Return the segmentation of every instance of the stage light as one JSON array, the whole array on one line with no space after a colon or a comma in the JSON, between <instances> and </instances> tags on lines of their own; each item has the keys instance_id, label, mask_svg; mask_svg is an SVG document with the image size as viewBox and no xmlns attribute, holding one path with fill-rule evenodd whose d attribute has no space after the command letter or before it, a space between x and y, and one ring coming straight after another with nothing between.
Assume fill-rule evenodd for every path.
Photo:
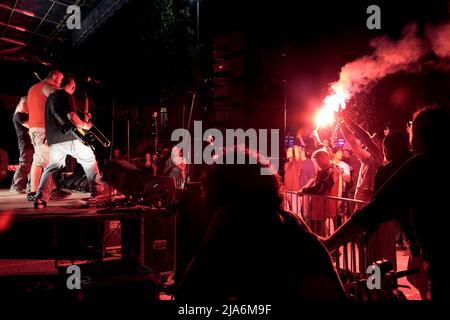
<instances>
[{"instance_id":1,"label":"stage light","mask_svg":"<svg viewBox=\"0 0 450 320\"><path fill-rule=\"evenodd\" d=\"M10 26L13 28L17 30L22 32L26 32L27 30L28 29L18 26Z\"/></svg>"},{"instance_id":2,"label":"stage light","mask_svg":"<svg viewBox=\"0 0 450 320\"><path fill-rule=\"evenodd\" d=\"M27 46L27 44L23 42L12 39L5 37L0 37L0 41L3 41L17 45L23 46Z\"/></svg>"},{"instance_id":3,"label":"stage light","mask_svg":"<svg viewBox=\"0 0 450 320\"><path fill-rule=\"evenodd\" d=\"M19 31L24 32L28 31L27 30L27 29L23 27L10 24L5 24L7 23L0 22L0 25L7 27L12 28Z\"/></svg>"},{"instance_id":4,"label":"stage light","mask_svg":"<svg viewBox=\"0 0 450 320\"><path fill-rule=\"evenodd\" d=\"M35 17L35 14L33 12L25 10L17 9L15 9L15 11L24 15L31 17Z\"/></svg>"},{"instance_id":5,"label":"stage light","mask_svg":"<svg viewBox=\"0 0 450 320\"><path fill-rule=\"evenodd\" d=\"M15 9L9 6L4 4L0 4L0 8L2 8L8 10L12 10L18 13L31 17L35 17L35 14L33 12L26 10L19 9L15 8Z\"/></svg>"}]
</instances>

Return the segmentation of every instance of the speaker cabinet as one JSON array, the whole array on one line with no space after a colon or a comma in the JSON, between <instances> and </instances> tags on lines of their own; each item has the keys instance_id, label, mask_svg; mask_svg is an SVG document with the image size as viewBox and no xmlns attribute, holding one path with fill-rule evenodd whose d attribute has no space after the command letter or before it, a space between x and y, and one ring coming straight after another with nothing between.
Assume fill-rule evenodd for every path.
<instances>
[{"instance_id":1,"label":"speaker cabinet","mask_svg":"<svg viewBox=\"0 0 450 320\"><path fill-rule=\"evenodd\" d=\"M176 261L175 255L176 249L176 215L168 210L158 209L151 209L148 213L143 215L138 219L132 219L125 221L122 230L122 236L124 240L123 254L127 257L149 267L152 271L157 272L162 274L167 273L174 273Z\"/></svg>"}]
</instances>

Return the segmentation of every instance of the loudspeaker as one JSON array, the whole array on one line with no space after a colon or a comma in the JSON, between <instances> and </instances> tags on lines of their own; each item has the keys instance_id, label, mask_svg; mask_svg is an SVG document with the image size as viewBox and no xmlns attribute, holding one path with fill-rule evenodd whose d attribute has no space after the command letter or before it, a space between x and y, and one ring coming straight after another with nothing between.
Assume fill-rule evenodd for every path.
<instances>
[{"instance_id":1,"label":"loudspeaker","mask_svg":"<svg viewBox=\"0 0 450 320\"><path fill-rule=\"evenodd\" d=\"M105 181L114 188L126 195L140 197L144 188L145 183L150 177L144 172L133 165L124 160L111 160L106 162L102 178Z\"/></svg>"},{"instance_id":2,"label":"loudspeaker","mask_svg":"<svg viewBox=\"0 0 450 320\"><path fill-rule=\"evenodd\" d=\"M146 247L144 251L143 264L160 273L175 272L176 232L176 215L167 211L155 214L151 217L144 219L144 242Z\"/></svg>"},{"instance_id":3,"label":"loudspeaker","mask_svg":"<svg viewBox=\"0 0 450 320\"><path fill-rule=\"evenodd\" d=\"M154 176L149 178L145 185L143 189L143 201L145 204L154 206L159 208L168 206L174 202L176 194L176 182L174 177L160 176Z\"/></svg>"},{"instance_id":4,"label":"loudspeaker","mask_svg":"<svg viewBox=\"0 0 450 320\"><path fill-rule=\"evenodd\" d=\"M103 179L110 185L124 194L131 197L136 200L141 200L144 204L156 207L166 207L171 204L172 204L175 199L176 189L176 183L174 177L160 176L153 176L149 173L140 169L124 160L111 160L106 163L103 175Z\"/></svg>"},{"instance_id":5,"label":"loudspeaker","mask_svg":"<svg viewBox=\"0 0 450 320\"><path fill-rule=\"evenodd\" d=\"M153 271L159 273L174 273L176 261L175 255L176 249L176 214L170 211L163 209L153 209L135 219L128 219L123 222L122 233L124 247L122 249L124 256L136 261L148 267Z\"/></svg>"},{"instance_id":6,"label":"loudspeaker","mask_svg":"<svg viewBox=\"0 0 450 320\"><path fill-rule=\"evenodd\" d=\"M88 182L84 171L81 165L77 163L77 164L73 166L73 170L72 174L67 176L61 181L61 185L71 190L74 190L84 192L88 192L90 191Z\"/></svg>"}]
</instances>

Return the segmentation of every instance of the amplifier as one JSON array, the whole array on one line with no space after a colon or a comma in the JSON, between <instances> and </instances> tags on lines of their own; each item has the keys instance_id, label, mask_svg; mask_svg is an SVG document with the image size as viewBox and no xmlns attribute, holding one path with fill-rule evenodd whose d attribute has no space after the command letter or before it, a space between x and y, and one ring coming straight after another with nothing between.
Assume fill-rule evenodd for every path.
<instances>
[{"instance_id":1,"label":"amplifier","mask_svg":"<svg viewBox=\"0 0 450 320\"><path fill-rule=\"evenodd\" d=\"M176 257L176 214L170 211L162 209L151 209L148 214L144 215L139 219L132 219L125 221L122 227L123 247L122 249L123 255L148 267L153 271L162 274L167 274L175 272Z\"/></svg>"}]
</instances>

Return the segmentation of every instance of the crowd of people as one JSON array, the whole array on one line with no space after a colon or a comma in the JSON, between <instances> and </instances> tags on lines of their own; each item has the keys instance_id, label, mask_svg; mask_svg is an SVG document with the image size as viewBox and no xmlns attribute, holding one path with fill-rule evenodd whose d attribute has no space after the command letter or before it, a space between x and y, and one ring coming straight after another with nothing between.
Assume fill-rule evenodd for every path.
<instances>
[{"instance_id":1,"label":"crowd of people","mask_svg":"<svg viewBox=\"0 0 450 320\"><path fill-rule=\"evenodd\" d=\"M304 195L300 197L286 197L287 207L306 221L315 233L321 236L330 236L336 228L340 226L351 217L354 211L371 200L382 186L407 160L413 156L409 142L408 135L410 127L406 126L405 131L390 131L386 129L371 135L352 120L344 114L340 114L336 126L343 138L343 144L332 143L340 140L334 139L339 132L334 130L335 137L327 137L322 140L316 130L310 135L305 137L299 129L295 145L287 149L287 161L285 165L284 190L293 193L299 192ZM397 259L396 250L408 251L410 261L416 261L420 254L414 240L411 242L407 239L415 239L407 220L385 222L366 235L366 262L369 263L384 259L390 260L396 266ZM427 291L420 276L416 276L415 281L420 292L424 298ZM331 196L349 199L340 201L329 197L309 197L304 194ZM352 202L353 198L363 202Z\"/></svg>"},{"instance_id":2,"label":"crowd of people","mask_svg":"<svg viewBox=\"0 0 450 320\"><path fill-rule=\"evenodd\" d=\"M178 152L181 156L182 153L175 149L169 150L169 148L162 146L155 155L155 151L152 152L147 150L136 156L130 157L129 162L150 175L159 176L166 176L173 177L177 179L186 179L187 166L185 161L176 164L172 159L171 154L173 152ZM114 160L128 160L126 155L122 154L119 148L113 149L112 158Z\"/></svg>"},{"instance_id":3,"label":"crowd of people","mask_svg":"<svg viewBox=\"0 0 450 320\"><path fill-rule=\"evenodd\" d=\"M381 186L412 154L409 147L407 127L404 132L396 131L390 132L387 128L372 135L342 113L331 138L327 136L321 139L317 129L310 134L305 136L303 130L299 129L293 146L287 148L286 161L284 171L284 190L293 193L300 192L304 194L324 195L358 200L364 202L370 201L373 195ZM288 208L297 213L311 225L316 233L323 235L330 235L332 231L329 224L325 225L319 225L322 221L331 218L334 226L339 226L346 220L361 203L328 199L302 197L301 199L290 197L286 197ZM392 234L392 239L384 237L384 242L389 242L389 249L395 246L388 255L384 250L373 254L373 259L388 258L395 262L395 247L400 250L407 250L407 244L403 232L399 225L393 223L383 226L392 230L385 229L383 233ZM339 132L343 139L337 139Z\"/></svg>"},{"instance_id":4,"label":"crowd of people","mask_svg":"<svg viewBox=\"0 0 450 320\"><path fill-rule=\"evenodd\" d=\"M319 237L312 232L301 217L283 209L282 183L277 175L259 176L261 164L230 165L216 164L210 167L202 184L208 206L215 214L199 252L191 262L175 295L179 299L200 301L256 298L275 299L345 299L343 287L332 265L330 257L318 240L324 244L329 252L333 252L345 243L365 234L373 234L384 222L395 221L401 225L410 245L413 262L424 270L425 280L421 284L415 283L423 298L441 300L446 298L449 282L446 270L447 263L445 235L449 217L446 199L449 189L439 183L448 180L450 172L439 165L449 156L445 144L449 137L447 126L450 122L450 114L439 108L425 108L415 112L409 132L409 142L404 132L389 132L384 138L379 135L370 135L344 116L339 122L339 126L353 154L360 162L354 198L364 200L367 204L358 206L331 236ZM289 150L284 189L290 188L296 191L325 194L341 189L333 187L341 182L343 191L347 184L351 185L352 173L338 165L348 150L336 148L331 157L326 145L312 151L307 144L298 144ZM308 152L312 153L318 169L312 170Z\"/></svg>"}]
</instances>

